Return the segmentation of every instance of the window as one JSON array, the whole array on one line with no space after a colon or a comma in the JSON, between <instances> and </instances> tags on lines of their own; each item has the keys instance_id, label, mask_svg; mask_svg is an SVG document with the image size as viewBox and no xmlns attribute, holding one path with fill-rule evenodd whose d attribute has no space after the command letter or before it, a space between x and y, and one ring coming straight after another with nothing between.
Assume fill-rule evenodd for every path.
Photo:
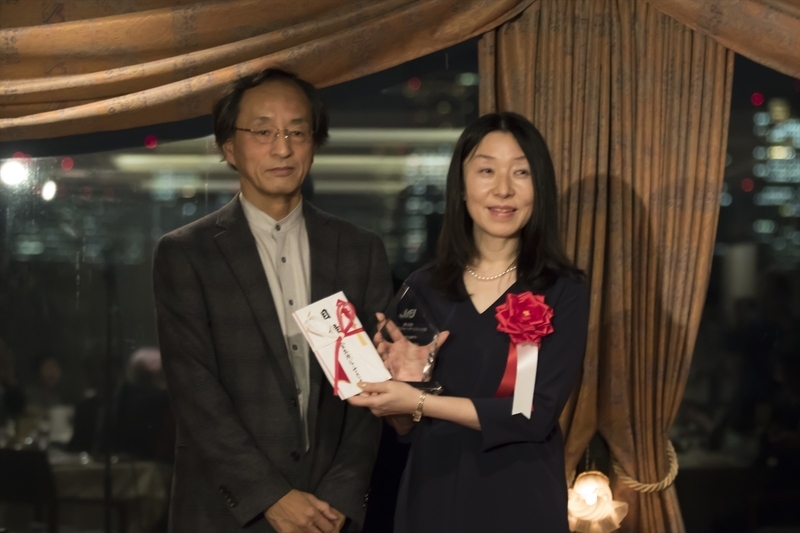
<instances>
[{"instance_id":1,"label":"window","mask_svg":"<svg viewBox=\"0 0 800 533\"><path fill-rule=\"evenodd\" d=\"M726 166L715 254L708 293L684 399L671 435L680 455L681 471L677 484L687 531L745 531L740 527L798 526L792 503L800 500L795 479L800 475L800 346L797 335L800 330L800 163L800 82L737 56L736 60Z\"/></svg>"},{"instance_id":2,"label":"window","mask_svg":"<svg viewBox=\"0 0 800 533\"><path fill-rule=\"evenodd\" d=\"M5 403L0 414L0 448L46 449L58 486L74 491L58 498L86 498L90 504L60 507L61 524L100 529L102 522L104 437L102 419L108 390L119 422L112 439L114 481L130 489L147 486L147 493L126 493L127 518L142 531L164 530L172 445L174 435L158 354L151 277L152 250L160 236L214 211L229 202L238 190L237 174L221 161L210 134L210 117L180 124L48 141L21 143L20 154L2 159L0 193L0 336L5 344L0 362L13 361L16 380L1 383L5 390L20 389L27 398L26 404ZM431 258L443 210L443 184L452 148L462 128L477 115L477 48L474 40L392 69L323 90L331 112L331 140L317 155L303 193L318 207L377 232L384 240L398 282ZM27 523L31 510L0 505L0 524Z\"/></svg>"}]
</instances>

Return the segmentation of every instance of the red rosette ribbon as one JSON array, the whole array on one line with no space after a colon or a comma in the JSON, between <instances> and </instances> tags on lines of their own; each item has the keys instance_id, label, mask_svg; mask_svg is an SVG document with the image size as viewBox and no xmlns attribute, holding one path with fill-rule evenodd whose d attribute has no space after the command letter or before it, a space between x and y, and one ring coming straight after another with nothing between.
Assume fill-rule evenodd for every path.
<instances>
[{"instance_id":1,"label":"red rosette ribbon","mask_svg":"<svg viewBox=\"0 0 800 533\"><path fill-rule=\"evenodd\" d=\"M336 340L335 349L334 390L334 394L338 396L338 385L340 381L350 382L340 362L339 358L341 346L343 339L349 336L356 335L364 331L363 327L355 328L357 317L355 307L349 301L337 300L336 305L336 316L339 328L339 335Z\"/></svg>"},{"instance_id":2,"label":"red rosette ribbon","mask_svg":"<svg viewBox=\"0 0 800 533\"><path fill-rule=\"evenodd\" d=\"M529 370L526 379L535 379L536 368L538 364L538 347L544 337L553 333L552 319L554 312L552 308L546 304L544 296L527 291L520 294L507 294L505 302L496 308L497 330L508 334L510 338L508 356L505 370L500 385L495 393L495 397L509 397L517 390L518 376L518 366L524 366L518 358L518 349L524 349L527 357L533 357L532 361L524 362ZM530 386L531 396L533 389L533 382Z\"/></svg>"}]
</instances>

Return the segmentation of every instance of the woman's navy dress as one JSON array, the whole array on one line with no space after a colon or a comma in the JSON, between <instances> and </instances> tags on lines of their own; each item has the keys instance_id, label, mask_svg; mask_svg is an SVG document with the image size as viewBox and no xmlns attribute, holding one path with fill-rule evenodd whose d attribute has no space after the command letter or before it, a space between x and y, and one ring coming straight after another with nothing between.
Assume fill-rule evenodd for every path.
<instances>
[{"instance_id":1,"label":"woman's navy dress","mask_svg":"<svg viewBox=\"0 0 800 533\"><path fill-rule=\"evenodd\" d=\"M429 318L441 330L449 330L451 335L438 354L433 379L444 385L443 395L470 398L475 404L482 430L476 431L454 423L425 417L411 433L411 451L401 482L395 518L395 533L568 533L563 437L557 422L580 371L585 350L590 293L584 284L561 277L544 294L546 303L554 309L553 324L554 332L542 341L531 418L511 414L512 398L494 398L505 369L509 344L509 335L497 331L496 307L505 302L505 293L483 313L478 313L460 281L461 302L449 299L430 288L430 269L414 272L407 282L428 308ZM507 292L520 293L527 289L518 280Z\"/></svg>"}]
</instances>

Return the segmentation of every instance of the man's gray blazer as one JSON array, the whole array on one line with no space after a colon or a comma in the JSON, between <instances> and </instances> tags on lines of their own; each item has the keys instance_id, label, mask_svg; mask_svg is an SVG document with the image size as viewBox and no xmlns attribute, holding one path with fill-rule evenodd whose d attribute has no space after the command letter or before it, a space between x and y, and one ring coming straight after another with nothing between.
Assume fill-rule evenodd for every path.
<instances>
[{"instance_id":1,"label":"man's gray blazer","mask_svg":"<svg viewBox=\"0 0 800 533\"><path fill-rule=\"evenodd\" d=\"M335 396L313 354L309 354L311 387L308 411L310 451L303 450L303 434L292 367L264 269L237 194L223 209L164 236L155 248L154 281L159 341L178 431L170 514L170 532L274 531L262 514L292 488L312 493L348 516L349 530L358 531L363 523L366 494L379 440L380 424L368 411L350 406ZM306 202L303 207L310 247L311 302L342 290L355 307L369 335L375 332L375 312L384 310L391 296L391 279L384 246L376 235L323 212Z\"/></svg>"}]
</instances>

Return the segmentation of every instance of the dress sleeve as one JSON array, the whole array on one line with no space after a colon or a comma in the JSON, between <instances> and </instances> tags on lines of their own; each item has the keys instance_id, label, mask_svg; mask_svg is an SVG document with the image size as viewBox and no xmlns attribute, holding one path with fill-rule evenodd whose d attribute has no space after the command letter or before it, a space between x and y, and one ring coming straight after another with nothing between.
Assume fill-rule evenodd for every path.
<instances>
[{"instance_id":1,"label":"dress sleeve","mask_svg":"<svg viewBox=\"0 0 800 533\"><path fill-rule=\"evenodd\" d=\"M533 403L534 408L529 419L519 414L511 415L513 397L499 398L472 398L480 421L484 451L506 444L521 442L543 442L549 438L555 429L560 415L573 389L574 384L582 366L586 343L589 309L589 291L587 286L571 281L566 281L554 304L553 326L554 332L543 340L540 351Z\"/></svg>"}]
</instances>

